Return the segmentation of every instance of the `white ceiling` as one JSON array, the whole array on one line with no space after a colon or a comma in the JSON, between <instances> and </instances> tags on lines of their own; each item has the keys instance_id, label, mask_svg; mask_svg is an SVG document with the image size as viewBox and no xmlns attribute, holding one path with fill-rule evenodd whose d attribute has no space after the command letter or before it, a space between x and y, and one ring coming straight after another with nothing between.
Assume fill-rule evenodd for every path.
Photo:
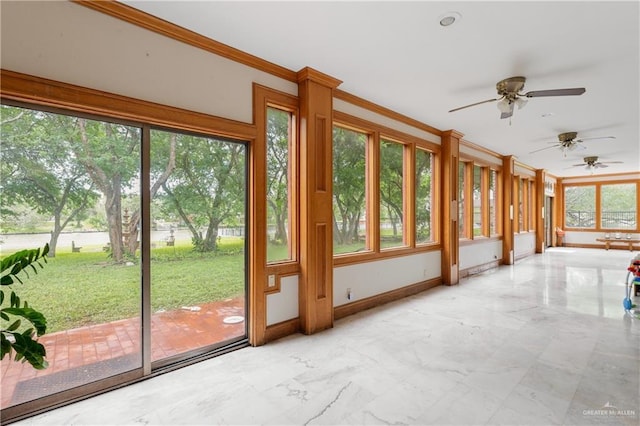
<instances>
[{"instance_id":1,"label":"white ceiling","mask_svg":"<svg viewBox=\"0 0 640 426\"><path fill-rule=\"evenodd\" d=\"M478 1L456 2L382 2L232 1L123 1L127 4L223 43L295 71L308 66L344 81L338 88L442 130L455 129L465 134L465 139L505 155L515 155L518 160L536 168L543 168L557 176L578 176L591 174L583 167L570 167L588 156L598 156L601 161L624 161L596 171L600 174L640 171L639 96L640 10L638 1L604 2L486 2ZM524 91L584 87L587 92L580 96L532 98L522 110L515 110L512 119L501 119L495 101L449 114L450 109L497 97L495 83L505 78L518 75L527 77ZM560 132L577 131L579 139L612 135L616 138L582 142L586 149L570 151L564 158L560 149L550 148L534 154L529 152L552 145ZM440 16L451 11L459 12L461 19L451 27L440 27Z\"/></svg>"}]
</instances>

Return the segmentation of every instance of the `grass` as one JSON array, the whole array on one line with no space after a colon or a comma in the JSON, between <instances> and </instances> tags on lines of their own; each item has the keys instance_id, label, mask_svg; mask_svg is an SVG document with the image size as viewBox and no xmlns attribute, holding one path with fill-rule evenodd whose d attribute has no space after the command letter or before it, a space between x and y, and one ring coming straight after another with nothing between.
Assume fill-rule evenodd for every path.
<instances>
[{"instance_id":1,"label":"grass","mask_svg":"<svg viewBox=\"0 0 640 426\"><path fill-rule=\"evenodd\" d=\"M56 258L50 258L44 268L36 275L32 273L26 279L22 277L24 284L17 283L11 286L21 298L46 316L48 323L47 333L133 317L140 315L141 295L141 270L139 260L126 264L112 264L104 252L68 253L58 251ZM232 297L244 295L245 277L244 267L243 241L238 238L223 238L219 254L193 252L190 244L152 249L151 262L151 299L152 311L179 309L183 306L191 306Z\"/></svg>"},{"instance_id":2,"label":"grass","mask_svg":"<svg viewBox=\"0 0 640 426\"><path fill-rule=\"evenodd\" d=\"M48 333L139 316L141 311L141 270L139 258L127 264L113 264L100 247L86 247L78 254L59 248L55 258L49 258L48 262L38 274L29 273L29 278L22 277L25 284L16 283L10 287L31 306L45 314L48 322ZM245 289L244 241L240 238L226 237L221 240L219 253L196 253L189 242L176 241L176 246L151 248L151 312L166 311L244 295ZM350 245L336 246L335 254L360 251L363 247L363 242ZM270 247L269 258L282 259L288 256L286 246ZM397 241L384 241L390 245L398 245Z\"/></svg>"}]
</instances>

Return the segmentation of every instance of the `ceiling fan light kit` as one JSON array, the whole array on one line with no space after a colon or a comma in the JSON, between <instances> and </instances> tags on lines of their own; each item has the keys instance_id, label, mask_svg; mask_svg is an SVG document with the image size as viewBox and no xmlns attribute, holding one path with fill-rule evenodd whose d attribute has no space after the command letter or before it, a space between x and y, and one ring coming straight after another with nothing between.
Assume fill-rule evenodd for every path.
<instances>
[{"instance_id":1,"label":"ceiling fan light kit","mask_svg":"<svg viewBox=\"0 0 640 426\"><path fill-rule=\"evenodd\" d=\"M565 132L557 135L558 141L552 142L548 142L554 144L554 145L529 152L531 154L548 149L553 148L559 147L565 157L568 150L571 151L578 149L583 150L587 148L581 143L588 140L611 139L615 139L615 136L592 137L586 138L578 138L578 132Z\"/></svg>"},{"instance_id":2,"label":"ceiling fan light kit","mask_svg":"<svg viewBox=\"0 0 640 426\"><path fill-rule=\"evenodd\" d=\"M585 166L585 170L589 171L592 175L596 168L604 168L609 167L608 164L621 164L624 162L620 161L598 162L598 156L588 156L583 158L584 163L574 164L573 167L580 167Z\"/></svg>"},{"instance_id":3,"label":"ceiling fan light kit","mask_svg":"<svg viewBox=\"0 0 640 426\"><path fill-rule=\"evenodd\" d=\"M518 109L522 109L527 103L527 98L557 96L567 96L582 95L587 90L584 88L573 88L533 91L522 93L526 79L524 76L516 76L499 81L496 85L496 90L499 96L498 98L490 99L450 110L449 112L453 112L485 103L498 101L497 107L501 113L501 119L509 118L513 115L514 105L518 105Z\"/></svg>"}]
</instances>

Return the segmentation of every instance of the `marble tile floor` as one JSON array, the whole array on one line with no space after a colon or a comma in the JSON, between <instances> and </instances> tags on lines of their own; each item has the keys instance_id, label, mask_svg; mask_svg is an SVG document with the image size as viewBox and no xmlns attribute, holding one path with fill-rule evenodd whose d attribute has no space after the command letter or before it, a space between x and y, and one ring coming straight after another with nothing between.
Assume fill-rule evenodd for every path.
<instances>
[{"instance_id":1,"label":"marble tile floor","mask_svg":"<svg viewBox=\"0 0 640 426\"><path fill-rule=\"evenodd\" d=\"M626 269L634 253L618 250L557 248L462 280L456 287L443 286L336 321L334 328L311 336L293 335L257 348L246 348L15 423L21 425L149 424L302 425L374 424L413 425L640 425L640 320L624 314L623 304Z\"/></svg>"}]
</instances>

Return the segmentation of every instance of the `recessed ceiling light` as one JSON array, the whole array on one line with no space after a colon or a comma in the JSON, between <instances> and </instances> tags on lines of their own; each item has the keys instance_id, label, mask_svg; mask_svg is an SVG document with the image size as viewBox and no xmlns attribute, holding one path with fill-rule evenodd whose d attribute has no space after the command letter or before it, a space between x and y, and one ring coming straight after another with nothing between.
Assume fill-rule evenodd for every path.
<instances>
[{"instance_id":1,"label":"recessed ceiling light","mask_svg":"<svg viewBox=\"0 0 640 426\"><path fill-rule=\"evenodd\" d=\"M461 19L461 14L457 12L447 12L439 17L439 22L441 26L446 27L453 25L453 24Z\"/></svg>"}]
</instances>

